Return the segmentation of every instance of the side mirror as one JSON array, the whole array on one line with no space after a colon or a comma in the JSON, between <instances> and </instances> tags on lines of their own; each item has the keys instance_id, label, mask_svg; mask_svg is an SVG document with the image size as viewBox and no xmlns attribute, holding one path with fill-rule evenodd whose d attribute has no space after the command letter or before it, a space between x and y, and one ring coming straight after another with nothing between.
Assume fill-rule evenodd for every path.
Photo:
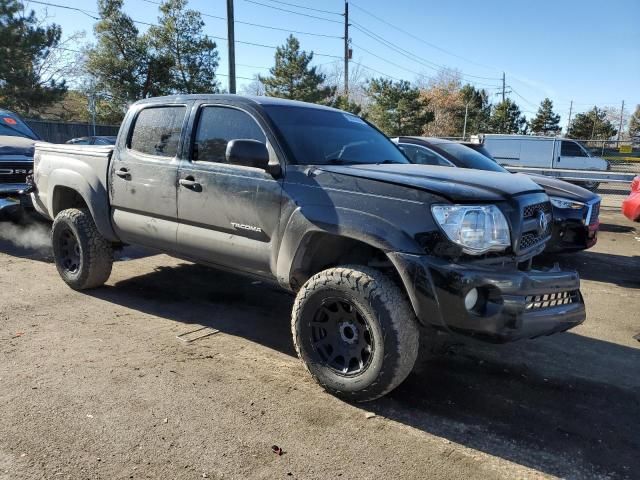
<instances>
[{"instance_id":1,"label":"side mirror","mask_svg":"<svg viewBox=\"0 0 640 480\"><path fill-rule=\"evenodd\" d=\"M256 140L244 139L236 139L228 142L225 155L226 161L230 164L258 168L268 171L269 165L269 154L265 144Z\"/></svg>"}]
</instances>

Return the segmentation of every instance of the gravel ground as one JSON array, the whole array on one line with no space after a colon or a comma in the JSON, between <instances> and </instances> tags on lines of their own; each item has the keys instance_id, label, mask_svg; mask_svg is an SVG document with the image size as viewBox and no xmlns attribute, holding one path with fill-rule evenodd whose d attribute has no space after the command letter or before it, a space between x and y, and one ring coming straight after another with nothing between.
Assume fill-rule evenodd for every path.
<instances>
[{"instance_id":1,"label":"gravel ground","mask_svg":"<svg viewBox=\"0 0 640 480\"><path fill-rule=\"evenodd\" d=\"M290 295L264 284L137 249L124 249L107 286L87 293L74 292L64 285L51 262L45 226L18 227L0 223L0 479L287 478L309 479L432 478L638 478L640 462L640 343L632 337L640 332L640 228L613 211L603 210L599 243L589 252L545 258L579 270L589 315L585 324L565 334L504 346L457 342L437 357L423 360L402 386L380 401L355 406L326 395L315 385L294 356L289 327ZM271 451L274 444L283 450L282 456Z\"/></svg>"}]
</instances>

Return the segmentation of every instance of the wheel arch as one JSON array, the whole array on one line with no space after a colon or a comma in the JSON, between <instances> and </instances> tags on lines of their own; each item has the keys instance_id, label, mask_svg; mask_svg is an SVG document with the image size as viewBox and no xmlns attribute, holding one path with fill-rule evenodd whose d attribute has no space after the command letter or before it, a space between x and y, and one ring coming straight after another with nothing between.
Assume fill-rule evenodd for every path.
<instances>
[{"instance_id":1,"label":"wheel arch","mask_svg":"<svg viewBox=\"0 0 640 480\"><path fill-rule=\"evenodd\" d=\"M112 227L110 219L110 208L108 200L108 194L102 186L91 185L87 179L79 173L68 169L62 169L53 171L50 176L47 209L52 219L62 210L70 208L85 208L89 210L99 232L107 240L114 242L119 240Z\"/></svg>"}]
</instances>

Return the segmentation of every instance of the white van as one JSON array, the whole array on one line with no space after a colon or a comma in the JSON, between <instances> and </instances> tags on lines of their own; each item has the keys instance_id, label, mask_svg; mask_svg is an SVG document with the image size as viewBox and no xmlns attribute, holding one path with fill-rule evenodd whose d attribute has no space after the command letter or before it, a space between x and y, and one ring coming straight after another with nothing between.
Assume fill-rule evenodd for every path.
<instances>
[{"instance_id":1,"label":"white van","mask_svg":"<svg viewBox=\"0 0 640 480\"><path fill-rule=\"evenodd\" d=\"M588 170L608 170L608 162L602 158L594 156L576 141L564 138L515 135L485 134L484 139L484 146L497 162L504 166Z\"/></svg>"}]
</instances>

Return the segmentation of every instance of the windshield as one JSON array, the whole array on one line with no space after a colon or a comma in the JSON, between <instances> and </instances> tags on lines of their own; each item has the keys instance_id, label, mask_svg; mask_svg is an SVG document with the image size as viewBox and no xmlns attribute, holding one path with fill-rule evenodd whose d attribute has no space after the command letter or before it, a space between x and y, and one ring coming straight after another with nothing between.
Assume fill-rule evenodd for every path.
<instances>
[{"instance_id":1,"label":"windshield","mask_svg":"<svg viewBox=\"0 0 640 480\"><path fill-rule=\"evenodd\" d=\"M0 136L18 136L36 140L38 139L37 135L29 128L27 124L18 117L8 112L0 112Z\"/></svg>"},{"instance_id":2,"label":"windshield","mask_svg":"<svg viewBox=\"0 0 640 480\"><path fill-rule=\"evenodd\" d=\"M404 155L389 139L355 115L341 112L302 107L265 105L264 109L279 131L293 156L294 163L308 165L395 163L411 163Z\"/></svg>"},{"instance_id":3,"label":"windshield","mask_svg":"<svg viewBox=\"0 0 640 480\"><path fill-rule=\"evenodd\" d=\"M506 172L508 171L491 159L469 147L456 143L438 143L433 146L434 149L442 151L450 157L451 161L459 167L498 172Z\"/></svg>"}]
</instances>

